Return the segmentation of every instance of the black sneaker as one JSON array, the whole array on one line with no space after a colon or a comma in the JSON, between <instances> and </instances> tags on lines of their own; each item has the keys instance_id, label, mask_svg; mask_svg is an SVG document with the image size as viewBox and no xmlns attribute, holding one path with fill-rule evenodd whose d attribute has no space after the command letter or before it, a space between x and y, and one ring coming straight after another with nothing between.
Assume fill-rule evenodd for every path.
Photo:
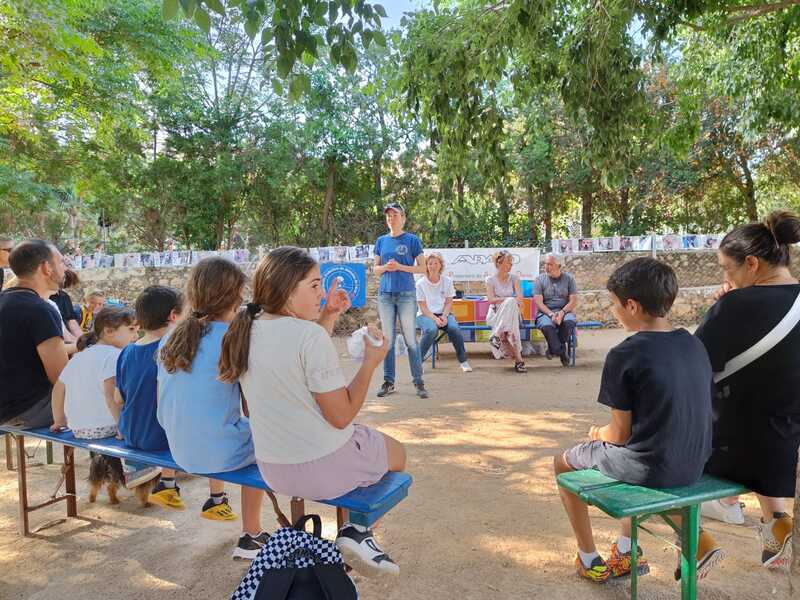
<instances>
[{"instance_id":1,"label":"black sneaker","mask_svg":"<svg viewBox=\"0 0 800 600\"><path fill-rule=\"evenodd\" d=\"M395 393L396 389L394 383L385 380L380 389L377 393L377 397L384 397L391 394Z\"/></svg>"},{"instance_id":2,"label":"black sneaker","mask_svg":"<svg viewBox=\"0 0 800 600\"><path fill-rule=\"evenodd\" d=\"M267 543L270 535L266 532L262 532L256 536L252 536L247 533L243 533L240 537L236 546L233 551L232 555L234 560L254 560L263 546Z\"/></svg>"},{"instance_id":3,"label":"black sneaker","mask_svg":"<svg viewBox=\"0 0 800 600\"><path fill-rule=\"evenodd\" d=\"M370 529L358 525L347 523L340 529L335 542L341 552L346 563L364 575L369 576L386 574L399 575L399 567L377 544Z\"/></svg>"},{"instance_id":4,"label":"black sneaker","mask_svg":"<svg viewBox=\"0 0 800 600\"><path fill-rule=\"evenodd\" d=\"M424 383L418 383L420 384L415 384L416 390L416 394L419 398L426 399L429 397L428 393L424 386Z\"/></svg>"}]
</instances>

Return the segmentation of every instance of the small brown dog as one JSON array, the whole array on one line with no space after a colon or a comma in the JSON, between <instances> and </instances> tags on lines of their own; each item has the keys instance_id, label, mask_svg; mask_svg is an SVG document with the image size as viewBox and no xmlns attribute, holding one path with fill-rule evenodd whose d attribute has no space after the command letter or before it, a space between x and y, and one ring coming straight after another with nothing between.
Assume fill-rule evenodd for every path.
<instances>
[{"instance_id":1,"label":"small brown dog","mask_svg":"<svg viewBox=\"0 0 800 600\"><path fill-rule=\"evenodd\" d=\"M126 484L121 459L92 453L88 479L90 483L89 502L94 503L101 488L105 483L110 504L115 505L120 503L117 493L119 487ZM150 506L148 499L150 492L161 477L157 477L133 488L133 492L142 507Z\"/></svg>"}]
</instances>

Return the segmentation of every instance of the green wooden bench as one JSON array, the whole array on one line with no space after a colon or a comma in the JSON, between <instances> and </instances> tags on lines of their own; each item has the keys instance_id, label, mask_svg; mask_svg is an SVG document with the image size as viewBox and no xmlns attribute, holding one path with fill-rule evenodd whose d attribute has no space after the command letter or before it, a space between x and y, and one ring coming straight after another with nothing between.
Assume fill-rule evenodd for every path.
<instances>
[{"instance_id":1,"label":"green wooden bench","mask_svg":"<svg viewBox=\"0 0 800 600\"><path fill-rule=\"evenodd\" d=\"M694 485L679 488L655 489L632 485L608 477L596 470L579 470L560 474L557 478L559 486L574 494L589 505L595 506L615 519L631 518L632 573L631 578L631 599L636 600L638 579L636 559L638 555L638 530L643 522L652 517L657 516L664 520L680 537L681 596L682 600L697 600L696 556L698 543L700 503L707 501L742 494L748 491L745 487L710 475L705 475ZM681 516L681 526L677 525L670 517L670 513Z\"/></svg>"}]
</instances>

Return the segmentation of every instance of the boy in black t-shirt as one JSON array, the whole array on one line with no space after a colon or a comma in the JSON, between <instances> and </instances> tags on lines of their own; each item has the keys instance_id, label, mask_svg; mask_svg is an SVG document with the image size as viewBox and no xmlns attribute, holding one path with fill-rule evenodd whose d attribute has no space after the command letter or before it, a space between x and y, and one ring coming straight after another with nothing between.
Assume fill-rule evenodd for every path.
<instances>
[{"instance_id":1,"label":"boy in black t-shirt","mask_svg":"<svg viewBox=\"0 0 800 600\"><path fill-rule=\"evenodd\" d=\"M598 402L611 408L611 422L604 426L591 426L589 433L590 441L579 444L554 458L556 474L574 470L595 468L606 475L632 484L661 488L690 485L699 479L711 450L711 366L703 345L684 329L673 329L666 317L677 295L677 278L670 267L652 258L638 258L622 265L609 278L607 286L612 302L611 312L624 328L634 334L609 351L604 365ZM580 549L575 563L578 575L601 584L611 576L617 577L631 574L630 520L621 521L621 534L611 548L608 561L604 561L596 551L586 504L570 492L558 488ZM650 570L639 546L638 572L644 574Z\"/></svg>"}]
</instances>

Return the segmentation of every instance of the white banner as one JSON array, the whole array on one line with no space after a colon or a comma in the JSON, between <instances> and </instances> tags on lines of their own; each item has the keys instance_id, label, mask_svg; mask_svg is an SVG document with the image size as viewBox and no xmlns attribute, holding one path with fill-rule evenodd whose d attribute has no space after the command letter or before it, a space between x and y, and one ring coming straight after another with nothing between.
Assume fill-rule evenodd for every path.
<instances>
[{"instance_id":1,"label":"white banner","mask_svg":"<svg viewBox=\"0 0 800 600\"><path fill-rule=\"evenodd\" d=\"M495 273L493 255L501 249L497 248L454 248L437 249L425 248L425 256L433 252L440 252L445 260L444 273L456 281L481 281ZM511 272L519 276L523 279L532 279L539 275L539 268L540 252L538 248L505 248L513 257L513 266Z\"/></svg>"}]
</instances>

